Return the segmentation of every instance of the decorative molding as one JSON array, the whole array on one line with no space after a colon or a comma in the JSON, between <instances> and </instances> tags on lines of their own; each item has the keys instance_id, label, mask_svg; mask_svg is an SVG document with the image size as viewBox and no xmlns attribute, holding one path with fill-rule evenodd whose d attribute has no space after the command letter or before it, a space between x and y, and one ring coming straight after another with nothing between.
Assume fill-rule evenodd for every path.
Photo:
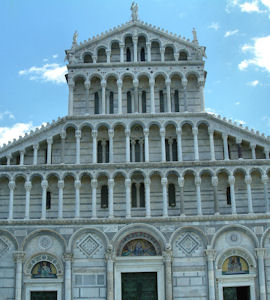
<instances>
[{"instance_id":1,"label":"decorative molding","mask_svg":"<svg viewBox=\"0 0 270 300\"><path fill-rule=\"evenodd\" d=\"M93 234L87 234L82 240L77 242L77 247L85 256L89 258L93 257L95 253L99 251L103 246L94 236Z\"/></svg>"}]
</instances>

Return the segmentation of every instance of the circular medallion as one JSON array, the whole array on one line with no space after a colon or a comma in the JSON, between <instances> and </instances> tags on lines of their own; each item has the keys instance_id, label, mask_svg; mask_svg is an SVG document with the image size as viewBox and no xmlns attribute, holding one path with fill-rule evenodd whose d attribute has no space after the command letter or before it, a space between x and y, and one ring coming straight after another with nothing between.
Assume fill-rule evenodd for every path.
<instances>
[{"instance_id":1,"label":"circular medallion","mask_svg":"<svg viewBox=\"0 0 270 300\"><path fill-rule=\"evenodd\" d=\"M240 245L241 241L241 235L237 232L229 232L226 236L226 241L231 245Z\"/></svg>"},{"instance_id":2,"label":"circular medallion","mask_svg":"<svg viewBox=\"0 0 270 300\"><path fill-rule=\"evenodd\" d=\"M43 236L39 238L39 245L40 249L45 250L47 250L52 247L53 242L51 238L47 236Z\"/></svg>"}]
</instances>

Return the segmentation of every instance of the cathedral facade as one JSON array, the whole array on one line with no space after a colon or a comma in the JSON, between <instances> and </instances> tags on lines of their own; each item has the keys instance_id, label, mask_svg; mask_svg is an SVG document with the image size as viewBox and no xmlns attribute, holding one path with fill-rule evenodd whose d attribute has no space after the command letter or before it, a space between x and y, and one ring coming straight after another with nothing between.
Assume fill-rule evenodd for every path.
<instances>
[{"instance_id":1,"label":"cathedral facade","mask_svg":"<svg viewBox=\"0 0 270 300\"><path fill-rule=\"evenodd\" d=\"M133 2L131 20L126 23L78 44L75 32L71 49L66 50L68 65L67 83L69 88L68 115L3 146L0 151L0 300L131 300L135 299L160 300L257 300L270 299L270 241L269 162L270 140L262 134L205 112L204 91L206 73L204 69L205 47L200 45L194 28L191 40L170 33L138 19L138 7Z\"/></svg>"}]
</instances>

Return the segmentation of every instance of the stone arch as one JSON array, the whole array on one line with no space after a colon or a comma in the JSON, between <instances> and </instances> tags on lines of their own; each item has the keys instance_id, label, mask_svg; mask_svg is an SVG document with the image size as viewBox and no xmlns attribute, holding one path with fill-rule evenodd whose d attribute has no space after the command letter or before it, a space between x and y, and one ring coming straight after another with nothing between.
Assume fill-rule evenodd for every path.
<instances>
[{"instance_id":1,"label":"stone arch","mask_svg":"<svg viewBox=\"0 0 270 300\"><path fill-rule=\"evenodd\" d=\"M0 232L0 237L3 236L4 236L14 244L16 250L17 250L21 249L19 248L19 244L16 237L11 233L7 230L1 229Z\"/></svg>"},{"instance_id":2,"label":"stone arch","mask_svg":"<svg viewBox=\"0 0 270 300\"><path fill-rule=\"evenodd\" d=\"M185 77L185 75L180 71L172 71L172 72L168 74L170 75L168 75L171 80L173 76L176 75L180 77L182 81Z\"/></svg>"},{"instance_id":3,"label":"stone arch","mask_svg":"<svg viewBox=\"0 0 270 300\"><path fill-rule=\"evenodd\" d=\"M37 177L41 179L42 180L46 178L47 177L43 174L39 172L34 172L30 174L29 180L32 181L34 177Z\"/></svg>"},{"instance_id":4,"label":"stone arch","mask_svg":"<svg viewBox=\"0 0 270 300\"><path fill-rule=\"evenodd\" d=\"M227 169L228 168L220 167L222 168L218 168L215 172L217 176L218 175L223 172L228 176L232 175L231 174L231 170Z\"/></svg>"},{"instance_id":5,"label":"stone arch","mask_svg":"<svg viewBox=\"0 0 270 300\"><path fill-rule=\"evenodd\" d=\"M165 177L168 177L170 175L176 175L179 179L180 175L180 174L178 170L176 169L168 169L164 174Z\"/></svg>"},{"instance_id":6,"label":"stone arch","mask_svg":"<svg viewBox=\"0 0 270 300\"><path fill-rule=\"evenodd\" d=\"M118 255L121 247L121 243L125 244L124 238L129 236L130 239L131 240L130 234L134 234L134 239L136 238L135 234L138 233L145 233L152 237L154 241L158 243L161 252L165 249L166 245L166 240L165 238L160 231L157 230L153 225L139 223L135 225L133 224L128 225L120 230L113 238L112 241L115 255Z\"/></svg>"},{"instance_id":7,"label":"stone arch","mask_svg":"<svg viewBox=\"0 0 270 300\"><path fill-rule=\"evenodd\" d=\"M200 75L197 71L190 71L185 74L186 80L188 80L188 78L190 75L194 75L196 77L197 81L199 81Z\"/></svg>"},{"instance_id":8,"label":"stone arch","mask_svg":"<svg viewBox=\"0 0 270 300\"><path fill-rule=\"evenodd\" d=\"M155 121L154 120L150 121L148 124L147 122L146 128L148 128L148 130L151 126L155 125L156 126L160 129L162 126L162 125L159 121Z\"/></svg>"},{"instance_id":9,"label":"stone arch","mask_svg":"<svg viewBox=\"0 0 270 300\"><path fill-rule=\"evenodd\" d=\"M95 77L99 78L101 82L103 79L102 75L101 75L98 73L92 73L91 75L90 73L89 79L90 81Z\"/></svg>"},{"instance_id":10,"label":"stone arch","mask_svg":"<svg viewBox=\"0 0 270 300\"><path fill-rule=\"evenodd\" d=\"M125 76L129 76L132 77L133 80L135 80L135 75L131 72L125 72L121 74L120 79L123 80Z\"/></svg>"},{"instance_id":11,"label":"stone arch","mask_svg":"<svg viewBox=\"0 0 270 300\"><path fill-rule=\"evenodd\" d=\"M239 167L235 167L234 169L233 167L232 174L235 175L235 173L239 171L245 175L249 174L248 173L246 169L244 168Z\"/></svg>"},{"instance_id":12,"label":"stone arch","mask_svg":"<svg viewBox=\"0 0 270 300\"><path fill-rule=\"evenodd\" d=\"M113 39L109 41L109 46L108 44L109 48L110 50L112 45L114 43L122 44L120 43L122 42L121 39L113 38Z\"/></svg>"},{"instance_id":13,"label":"stone arch","mask_svg":"<svg viewBox=\"0 0 270 300\"><path fill-rule=\"evenodd\" d=\"M212 176L216 175L215 174L213 170L209 168L204 168L200 170L198 174L200 175L198 176L200 176L204 174L210 174Z\"/></svg>"},{"instance_id":14,"label":"stone arch","mask_svg":"<svg viewBox=\"0 0 270 300\"><path fill-rule=\"evenodd\" d=\"M248 172L250 175L254 172L258 171L262 177L264 174L264 170L262 168L258 167L251 167L248 171Z\"/></svg>"},{"instance_id":15,"label":"stone arch","mask_svg":"<svg viewBox=\"0 0 270 300\"><path fill-rule=\"evenodd\" d=\"M157 169L153 169L149 172L148 176L151 177L151 176L156 175L160 176L161 179L164 175L162 171Z\"/></svg>"},{"instance_id":16,"label":"stone arch","mask_svg":"<svg viewBox=\"0 0 270 300\"><path fill-rule=\"evenodd\" d=\"M62 177L63 181L67 176L71 176L75 181L76 179L76 173L75 173L71 171L65 171L67 172L63 172Z\"/></svg>"},{"instance_id":17,"label":"stone arch","mask_svg":"<svg viewBox=\"0 0 270 300\"><path fill-rule=\"evenodd\" d=\"M79 125L79 129L81 130L85 127L89 127L92 131L94 128L93 124L89 123L91 122L86 121L84 122Z\"/></svg>"},{"instance_id":18,"label":"stone arch","mask_svg":"<svg viewBox=\"0 0 270 300\"><path fill-rule=\"evenodd\" d=\"M128 179L128 174L123 170L117 170L113 172L111 176L113 178L114 178L118 175L120 175L124 177L126 179Z\"/></svg>"},{"instance_id":19,"label":"stone arch","mask_svg":"<svg viewBox=\"0 0 270 300\"><path fill-rule=\"evenodd\" d=\"M256 248L259 246L259 242L257 237L253 231L247 227L246 227L242 225L237 224L233 225L227 225L218 230L213 237L211 243L211 248L214 249L215 249L217 239L221 236L222 233L236 229L236 230L244 232L248 236L250 237L254 244L254 248Z\"/></svg>"},{"instance_id":20,"label":"stone arch","mask_svg":"<svg viewBox=\"0 0 270 300\"><path fill-rule=\"evenodd\" d=\"M270 232L270 228L267 228L264 232L261 238L260 243L260 247L264 248L265 246L265 242L266 238L269 234Z\"/></svg>"},{"instance_id":21,"label":"stone arch","mask_svg":"<svg viewBox=\"0 0 270 300\"><path fill-rule=\"evenodd\" d=\"M91 172L86 170L79 172L79 176L78 176L81 181L81 178L85 175L89 176L91 180L93 177L93 176Z\"/></svg>"},{"instance_id":22,"label":"stone arch","mask_svg":"<svg viewBox=\"0 0 270 300\"><path fill-rule=\"evenodd\" d=\"M112 130L113 129L118 126L122 126L126 129L127 126L128 125L121 121L117 121L115 122L111 125Z\"/></svg>"},{"instance_id":23,"label":"stone arch","mask_svg":"<svg viewBox=\"0 0 270 300\"><path fill-rule=\"evenodd\" d=\"M199 235L202 239L204 243L204 247L206 247L207 246L209 242L207 237L203 231L199 228L191 226L185 226L177 229L171 236L169 240L170 245L172 244L178 235L182 232L189 231L193 231Z\"/></svg>"},{"instance_id":24,"label":"stone arch","mask_svg":"<svg viewBox=\"0 0 270 300\"><path fill-rule=\"evenodd\" d=\"M74 232L70 238L68 242L67 251L71 253L74 245L74 243L79 236L85 233L92 233L96 234L100 237L104 244L105 248L106 249L107 249L110 243L108 238L102 231L97 228L93 228L90 227L86 228L82 228Z\"/></svg>"},{"instance_id":25,"label":"stone arch","mask_svg":"<svg viewBox=\"0 0 270 300\"><path fill-rule=\"evenodd\" d=\"M113 72L110 72L105 75L105 80L106 80L110 77L114 77L117 81L119 79L119 75L118 74Z\"/></svg>"},{"instance_id":26,"label":"stone arch","mask_svg":"<svg viewBox=\"0 0 270 300\"><path fill-rule=\"evenodd\" d=\"M88 51L83 52L81 56L81 60L85 63L93 63L93 53L91 51L87 50ZM85 58L88 54L89 57L91 57L92 62L88 61L90 62L85 62Z\"/></svg>"},{"instance_id":27,"label":"stone arch","mask_svg":"<svg viewBox=\"0 0 270 300\"><path fill-rule=\"evenodd\" d=\"M172 120L169 120L165 122L163 126L164 126L165 129L168 125L173 125L175 128L176 130L178 127L178 125L176 121Z\"/></svg>"},{"instance_id":28,"label":"stone arch","mask_svg":"<svg viewBox=\"0 0 270 300\"><path fill-rule=\"evenodd\" d=\"M141 126L144 130L145 126L145 123L143 121L135 120L131 122L130 122L128 126L128 127L131 131L132 127L133 127L137 125Z\"/></svg>"},{"instance_id":29,"label":"stone arch","mask_svg":"<svg viewBox=\"0 0 270 300\"><path fill-rule=\"evenodd\" d=\"M5 173L1 173L0 176L1 179L5 178L9 180L12 180L13 178L11 174Z\"/></svg>"},{"instance_id":30,"label":"stone arch","mask_svg":"<svg viewBox=\"0 0 270 300\"><path fill-rule=\"evenodd\" d=\"M144 72L140 72L136 75L135 79L136 78L138 81L140 77L145 76L150 80L151 78L151 74L147 72L143 71Z\"/></svg>"},{"instance_id":31,"label":"stone arch","mask_svg":"<svg viewBox=\"0 0 270 300\"><path fill-rule=\"evenodd\" d=\"M76 131L78 128L77 124L70 122L69 122L65 124L62 130L66 131L67 129L67 128L71 127L75 129Z\"/></svg>"},{"instance_id":32,"label":"stone arch","mask_svg":"<svg viewBox=\"0 0 270 300\"><path fill-rule=\"evenodd\" d=\"M55 176L59 181L61 179L61 175L57 172L53 171L51 172L49 172L45 174L45 179L48 180L51 176Z\"/></svg>"},{"instance_id":33,"label":"stone arch","mask_svg":"<svg viewBox=\"0 0 270 300\"><path fill-rule=\"evenodd\" d=\"M195 126L194 122L190 120L185 120L181 122L179 127L181 128L186 124L190 125L192 128Z\"/></svg>"},{"instance_id":34,"label":"stone arch","mask_svg":"<svg viewBox=\"0 0 270 300\"><path fill-rule=\"evenodd\" d=\"M195 125L197 127L198 127L203 124L207 126L208 127L210 127L210 125L209 121L205 120L200 120L196 122Z\"/></svg>"},{"instance_id":35,"label":"stone arch","mask_svg":"<svg viewBox=\"0 0 270 300\"><path fill-rule=\"evenodd\" d=\"M105 51L106 54L107 46L104 44L100 45L99 45L95 48L94 52L95 56L98 56L98 51L102 49L106 50Z\"/></svg>"},{"instance_id":36,"label":"stone arch","mask_svg":"<svg viewBox=\"0 0 270 300\"><path fill-rule=\"evenodd\" d=\"M56 232L56 231L49 229L39 229L35 230L28 235L27 235L23 241L21 246L22 250L24 250L28 243L35 237L41 234L45 234L53 236L64 246L63 248L65 252L66 247L67 249L67 245L66 241L63 236Z\"/></svg>"},{"instance_id":37,"label":"stone arch","mask_svg":"<svg viewBox=\"0 0 270 300\"><path fill-rule=\"evenodd\" d=\"M79 73L79 74L74 75L73 77L73 81L76 85L76 81L79 79L83 79L83 81L86 81L87 79L86 75L84 74Z\"/></svg>"},{"instance_id":38,"label":"stone arch","mask_svg":"<svg viewBox=\"0 0 270 300\"><path fill-rule=\"evenodd\" d=\"M20 177L24 178L25 182L28 178L28 177L25 173L17 172L19 173L15 173L13 177L13 180L16 181L16 179Z\"/></svg>"},{"instance_id":39,"label":"stone arch","mask_svg":"<svg viewBox=\"0 0 270 300\"><path fill-rule=\"evenodd\" d=\"M153 78L155 81L156 77L160 75L164 77L164 80L167 80L169 77L167 73L160 71L156 72L153 74Z\"/></svg>"},{"instance_id":40,"label":"stone arch","mask_svg":"<svg viewBox=\"0 0 270 300\"><path fill-rule=\"evenodd\" d=\"M194 176L198 175L197 174L197 173L194 169L188 168L186 169L184 169L182 173L183 178L187 173L190 173Z\"/></svg>"},{"instance_id":41,"label":"stone arch","mask_svg":"<svg viewBox=\"0 0 270 300\"><path fill-rule=\"evenodd\" d=\"M100 130L98 129L101 128L103 126L107 128L107 130L109 130L111 126L109 126L111 125L105 122L101 122L97 124L95 128L96 130Z\"/></svg>"},{"instance_id":42,"label":"stone arch","mask_svg":"<svg viewBox=\"0 0 270 300\"><path fill-rule=\"evenodd\" d=\"M143 169L135 168L137 169L133 169L127 174L129 174L129 178L130 178L136 173L140 173L145 179L147 175Z\"/></svg>"},{"instance_id":43,"label":"stone arch","mask_svg":"<svg viewBox=\"0 0 270 300\"><path fill-rule=\"evenodd\" d=\"M141 35L142 36L145 38L147 44L148 41L149 43L149 35L145 32L140 32L138 35L138 39Z\"/></svg>"}]
</instances>

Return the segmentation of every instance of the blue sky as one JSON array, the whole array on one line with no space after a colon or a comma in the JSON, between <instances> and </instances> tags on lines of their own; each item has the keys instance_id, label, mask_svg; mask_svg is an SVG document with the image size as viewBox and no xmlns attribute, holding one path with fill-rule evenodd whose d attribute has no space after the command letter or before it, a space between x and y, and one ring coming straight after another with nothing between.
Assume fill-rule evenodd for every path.
<instances>
[{"instance_id":1,"label":"blue sky","mask_svg":"<svg viewBox=\"0 0 270 300\"><path fill-rule=\"evenodd\" d=\"M0 0L1 16L0 20L1 36L0 55L1 59L0 78L0 145L42 124L66 115L68 104L68 89L63 76L65 72L64 50L71 47L72 37L75 30L79 32L78 41L82 41L120 24L127 22L130 18L130 0L20 0ZM139 19L191 39L193 26L197 31L199 43L207 47L206 52L207 56L205 68L208 73L205 89L206 110L240 122L270 136L270 0L138 0Z\"/></svg>"}]
</instances>

